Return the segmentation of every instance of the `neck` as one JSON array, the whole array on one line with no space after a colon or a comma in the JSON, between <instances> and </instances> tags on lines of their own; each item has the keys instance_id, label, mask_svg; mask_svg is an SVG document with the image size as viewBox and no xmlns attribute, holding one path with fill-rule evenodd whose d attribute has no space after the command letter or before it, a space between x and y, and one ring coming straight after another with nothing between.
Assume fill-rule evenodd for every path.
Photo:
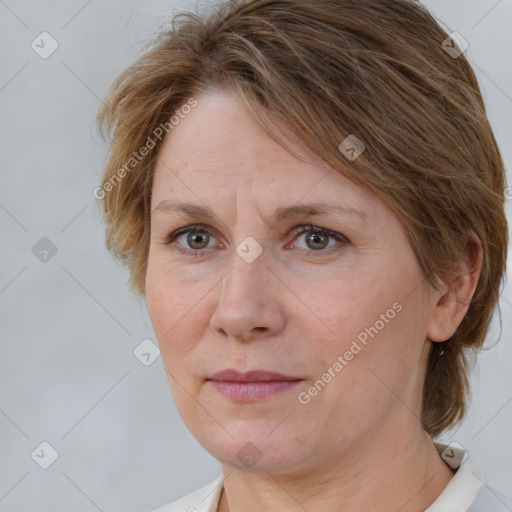
<instances>
[{"instance_id":1,"label":"neck","mask_svg":"<svg viewBox=\"0 0 512 512\"><path fill-rule=\"evenodd\" d=\"M440 494L453 476L454 472L439 456L430 438L421 429L412 435L401 437L393 434L394 442L390 442L389 432L380 432L357 447L337 456L335 460L299 473L273 474L267 471L260 473L248 473L224 464L222 469L225 480L224 487L219 504L218 512L265 512L271 510L294 512L336 510L347 512L359 512L363 510L370 512L418 512L426 510Z\"/></svg>"}]
</instances>

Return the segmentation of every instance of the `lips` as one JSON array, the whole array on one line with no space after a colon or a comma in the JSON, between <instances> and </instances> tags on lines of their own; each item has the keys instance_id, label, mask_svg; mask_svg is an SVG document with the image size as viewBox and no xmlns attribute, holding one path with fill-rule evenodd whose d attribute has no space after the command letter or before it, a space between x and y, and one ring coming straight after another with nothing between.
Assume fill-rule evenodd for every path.
<instances>
[{"instance_id":1,"label":"lips","mask_svg":"<svg viewBox=\"0 0 512 512\"><path fill-rule=\"evenodd\" d=\"M216 373L208 379L216 390L225 397L235 402L254 402L264 400L278 394L295 388L303 379L274 372L262 370L255 370L247 372L239 372L233 369L227 369Z\"/></svg>"},{"instance_id":2,"label":"lips","mask_svg":"<svg viewBox=\"0 0 512 512\"><path fill-rule=\"evenodd\" d=\"M211 376L208 380L230 382L259 382L282 381L288 381L303 380L297 377L284 375L279 373L261 370L255 370L247 372L239 372L233 369L227 369L218 372Z\"/></svg>"}]
</instances>

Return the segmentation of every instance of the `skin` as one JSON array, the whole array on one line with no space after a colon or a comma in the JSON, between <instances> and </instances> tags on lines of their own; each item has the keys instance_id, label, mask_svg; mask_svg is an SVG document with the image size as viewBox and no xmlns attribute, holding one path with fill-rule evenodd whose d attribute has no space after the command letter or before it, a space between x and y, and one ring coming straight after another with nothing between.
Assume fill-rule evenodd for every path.
<instances>
[{"instance_id":1,"label":"skin","mask_svg":"<svg viewBox=\"0 0 512 512\"><path fill-rule=\"evenodd\" d=\"M265 511L423 511L438 497L454 473L440 458L420 423L421 395L430 343L449 339L462 321L478 281L481 253L478 242L467 267L461 263L461 277L435 291L426 285L402 224L378 198L343 177L293 139L292 146L306 161L298 160L264 133L233 95L213 89L197 98L198 104L167 136L159 152L152 193L151 237L146 280L147 303L176 406L187 427L209 453L221 461L225 481L219 511ZM263 369L305 379L299 386L257 402L237 402L219 393L207 379L215 372L228 368L244 371ZM377 321L397 302L402 309L305 405L298 401L298 392L308 390L351 345L358 335ZM359 209L365 218L352 214L334 213L289 217L276 224L273 213L278 207L320 202ZM196 219L158 205L166 201L178 200L211 207L216 217ZM250 264L237 254L236 247L250 235L264 251ZM262 457L250 468L236 454L250 441ZM190 246L186 233L167 245L168 236L179 228L203 224ZM340 234L340 241L324 232L317 240L296 231L312 225Z\"/></svg>"}]
</instances>

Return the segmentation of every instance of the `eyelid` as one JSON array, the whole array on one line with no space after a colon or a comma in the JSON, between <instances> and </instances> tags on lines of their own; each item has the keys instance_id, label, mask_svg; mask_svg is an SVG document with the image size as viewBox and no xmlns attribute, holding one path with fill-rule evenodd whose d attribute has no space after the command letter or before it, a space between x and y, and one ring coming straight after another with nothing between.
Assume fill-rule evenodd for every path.
<instances>
[{"instance_id":1,"label":"eyelid","mask_svg":"<svg viewBox=\"0 0 512 512\"><path fill-rule=\"evenodd\" d=\"M168 245L174 241L177 237L190 231L197 230L203 230L208 231L211 235L211 230L212 228L206 225L198 224L194 224L180 228L166 236L164 239L164 244Z\"/></svg>"},{"instance_id":2,"label":"eyelid","mask_svg":"<svg viewBox=\"0 0 512 512\"><path fill-rule=\"evenodd\" d=\"M335 232L323 227L311 224L303 224L294 229L290 234L296 237L297 236L306 232L317 232L326 233L336 239L348 241L346 237L339 233Z\"/></svg>"}]
</instances>

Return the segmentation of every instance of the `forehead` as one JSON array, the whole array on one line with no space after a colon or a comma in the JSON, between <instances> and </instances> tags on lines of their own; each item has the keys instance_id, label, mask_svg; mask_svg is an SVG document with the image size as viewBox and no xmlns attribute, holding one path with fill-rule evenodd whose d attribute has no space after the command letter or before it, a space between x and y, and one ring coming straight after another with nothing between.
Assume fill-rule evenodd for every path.
<instances>
[{"instance_id":1,"label":"forehead","mask_svg":"<svg viewBox=\"0 0 512 512\"><path fill-rule=\"evenodd\" d=\"M165 138L159 156L159 164L163 160L173 164L172 168L181 169L187 167L197 170L217 170L219 175L242 176L257 165L261 172L281 170L285 173L297 168L302 169L301 162L268 136L246 111L243 106L234 95L225 92L211 91L199 97L196 105ZM309 163L309 170L312 171L318 167L323 167L323 174L329 167L318 157L302 147L299 141L293 141L292 146L301 158Z\"/></svg>"},{"instance_id":2,"label":"forehead","mask_svg":"<svg viewBox=\"0 0 512 512\"><path fill-rule=\"evenodd\" d=\"M274 207L299 201L310 202L327 202L356 207L377 199L328 166L321 158L307 150L299 141L291 140L290 145L300 158L298 159L270 137L251 117L235 97L228 93L215 91L197 97L197 104L163 140L156 166L152 197L152 207L164 200L195 200L226 207L230 204L247 204L254 201L260 206L267 204Z\"/></svg>"}]
</instances>

